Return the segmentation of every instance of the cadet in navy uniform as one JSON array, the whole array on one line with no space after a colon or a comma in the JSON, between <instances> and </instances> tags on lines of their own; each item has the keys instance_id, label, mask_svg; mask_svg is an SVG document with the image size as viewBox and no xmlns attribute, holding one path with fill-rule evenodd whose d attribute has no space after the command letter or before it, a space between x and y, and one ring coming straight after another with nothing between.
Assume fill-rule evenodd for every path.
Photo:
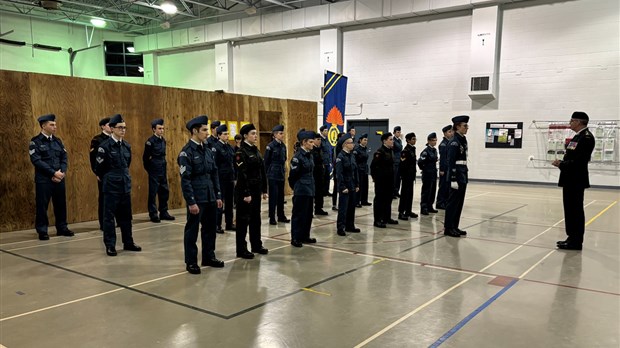
<instances>
[{"instance_id":1,"label":"cadet in navy uniform","mask_svg":"<svg viewBox=\"0 0 620 348\"><path fill-rule=\"evenodd\" d=\"M90 150L90 162L93 173L95 173L97 152L99 146L103 141L108 139L111 134L111 130L109 126L110 117L106 117L99 121L99 125L101 129L101 133L94 136L91 141ZM98 213L99 229L103 232L103 210L104 206L102 188L102 182L100 178L96 176L97 180L98 190Z\"/></svg>"},{"instance_id":2,"label":"cadet in navy uniform","mask_svg":"<svg viewBox=\"0 0 620 348\"><path fill-rule=\"evenodd\" d=\"M208 136L208 116L202 115L194 118L187 123L186 127L191 134L191 140L182 148L177 160L180 170L182 192L187 205L187 220L184 231L184 257L187 271L191 274L200 274L201 270L197 263L198 257L198 249L196 243L200 224L200 231L202 251L202 258L201 265L219 268L224 267L224 262L216 258L215 252L216 234L215 235L217 209L222 207L222 202L217 169L212 151L206 147L205 142Z\"/></svg>"},{"instance_id":3,"label":"cadet in navy uniform","mask_svg":"<svg viewBox=\"0 0 620 348\"><path fill-rule=\"evenodd\" d=\"M393 136L393 146L392 151L393 149L394 171L394 191L393 195L396 199L396 197L401 197L399 193L401 186L401 177L399 173L399 166L401 158L401 152L403 148L401 136L401 126L395 126Z\"/></svg>"},{"instance_id":4,"label":"cadet in navy uniform","mask_svg":"<svg viewBox=\"0 0 620 348\"><path fill-rule=\"evenodd\" d=\"M36 211L35 228L40 240L49 240L47 210L51 199L53 203L57 235L62 236L74 236L73 232L68 229L67 224L65 175L67 171L68 162L66 150L61 140L53 135L56 133L56 117L53 113L37 118L41 128L41 133L31 139L29 147L30 159L35 168Z\"/></svg>"},{"instance_id":5,"label":"cadet in navy uniform","mask_svg":"<svg viewBox=\"0 0 620 348\"><path fill-rule=\"evenodd\" d=\"M330 176L332 160L332 147L327 137L329 128L325 124L319 128L321 140L320 144L322 155L324 169L323 184L323 191L319 193L323 196L329 196L329 188Z\"/></svg>"},{"instance_id":6,"label":"cadet in navy uniform","mask_svg":"<svg viewBox=\"0 0 620 348\"><path fill-rule=\"evenodd\" d=\"M250 123L245 125L240 129L240 133L244 139L235 155L235 161L237 172L237 183L235 188L236 210L237 221L236 232L236 250L237 256L246 259L250 259L254 258L253 253L268 254L268 249L264 248L261 238L261 195L263 200L268 199L267 188L267 177L265 171L264 161L256 144L258 138L258 134L254 125ZM249 236L251 248L251 253L247 249L246 237L248 233L249 226Z\"/></svg>"},{"instance_id":7,"label":"cadet in navy uniform","mask_svg":"<svg viewBox=\"0 0 620 348\"><path fill-rule=\"evenodd\" d=\"M393 135L388 132L381 135L382 145L374 154L370 167L370 173L374 183L375 189L375 196L373 204L374 222L374 226L380 228L386 228L386 223L393 224L398 224L398 221L391 219L391 211L392 197L394 185L394 164L392 148L393 146Z\"/></svg>"},{"instance_id":8,"label":"cadet in navy uniform","mask_svg":"<svg viewBox=\"0 0 620 348\"><path fill-rule=\"evenodd\" d=\"M565 221L565 228L568 239L556 242L559 249L574 250L581 250L582 248L585 225L585 216L583 203L585 189L590 187L589 181L588 164L591 158L591 154L595 145L595 138L587 127L589 120L588 115L584 112L577 111L572 114L569 124L570 129L577 134L571 139L566 147L566 151L562 160L555 160L552 164L560 169L559 186L563 188L563 201Z\"/></svg>"},{"instance_id":9,"label":"cadet in navy uniform","mask_svg":"<svg viewBox=\"0 0 620 348\"><path fill-rule=\"evenodd\" d=\"M314 213L316 215L328 215L328 213L323 210L324 202L324 197L323 195L325 191L324 187L326 183L324 181L325 166L323 157L322 142L321 144L322 138L320 134L316 132L312 151L312 154L314 165L313 175L315 183Z\"/></svg>"},{"instance_id":10,"label":"cadet in navy uniform","mask_svg":"<svg viewBox=\"0 0 620 348\"><path fill-rule=\"evenodd\" d=\"M234 138L235 144L234 148L233 149L235 153L240 149L240 145L243 139L241 135L242 134L236 134Z\"/></svg>"},{"instance_id":11,"label":"cadet in navy uniform","mask_svg":"<svg viewBox=\"0 0 620 348\"><path fill-rule=\"evenodd\" d=\"M444 136L443 139L438 147L439 155L439 188L437 196L437 203L436 207L439 209L445 209L448 196L449 192L449 182L445 180L447 171L447 147L454 133L452 129L452 125L448 125L444 127L443 126L442 131Z\"/></svg>"},{"instance_id":12,"label":"cadet in navy uniform","mask_svg":"<svg viewBox=\"0 0 620 348\"><path fill-rule=\"evenodd\" d=\"M225 229L231 231L235 231L235 226L233 223L233 207L234 185L236 178L236 173L234 167L234 159L235 153L232 147L229 143L229 133L226 125L221 125L215 129L219 140L212 149L218 169L220 188L221 188L224 207L218 211L216 228L216 232L220 233L224 233L221 226L223 214L225 217Z\"/></svg>"},{"instance_id":13,"label":"cadet in navy uniform","mask_svg":"<svg viewBox=\"0 0 620 348\"><path fill-rule=\"evenodd\" d=\"M339 205L337 220L337 234L341 236L346 236L346 232L360 233L360 229L355 227L354 221L357 193L359 189L358 171L355 158L352 153L354 146L354 141L348 134L342 137L342 150L336 160L336 164L335 169L338 183Z\"/></svg>"},{"instance_id":14,"label":"cadet in navy uniform","mask_svg":"<svg viewBox=\"0 0 620 348\"><path fill-rule=\"evenodd\" d=\"M149 180L148 203L147 203L150 219L153 222L158 223L162 220L175 220L175 218L168 213L168 209L169 189L167 176L166 147L166 142L163 137L164 129L164 119L154 119L151 123L153 134L146 142L143 154L143 165L148 174ZM154 199L157 195L159 199L159 216L157 206Z\"/></svg>"},{"instance_id":15,"label":"cadet in navy uniform","mask_svg":"<svg viewBox=\"0 0 620 348\"><path fill-rule=\"evenodd\" d=\"M117 252L115 248L116 242L115 219L121 230L123 249L130 251L142 251L141 247L135 244L132 235L131 178L129 171L129 167L131 163L131 147L124 139L126 131L126 124L121 115L117 114L111 117L109 124L112 131L111 137L100 144L97 153L96 175L103 181L104 206L103 239L108 256L116 256Z\"/></svg>"},{"instance_id":16,"label":"cadet in navy uniform","mask_svg":"<svg viewBox=\"0 0 620 348\"><path fill-rule=\"evenodd\" d=\"M470 120L468 115L452 117L454 135L449 144L446 151L447 161L447 165L445 179L450 185L450 190L446 207L444 223L444 234L453 237L459 237L468 233L458 228L461 214L463 208L468 180L467 155L468 147L467 140L465 136L469 127L467 123Z\"/></svg>"},{"instance_id":17,"label":"cadet in navy uniform","mask_svg":"<svg viewBox=\"0 0 620 348\"><path fill-rule=\"evenodd\" d=\"M277 125L272 130L273 141L267 145L265 152L264 159L265 167L269 185L269 223L276 226L278 222L291 222L284 214L284 192L285 170L285 163L287 159L287 151L286 146L283 142L284 134L284 125ZM276 221L276 212L277 213L277 223Z\"/></svg>"},{"instance_id":18,"label":"cadet in navy uniform","mask_svg":"<svg viewBox=\"0 0 620 348\"><path fill-rule=\"evenodd\" d=\"M368 134L364 133L360 137L357 144L352 152L356 162L359 182L359 191L357 192L356 207L371 206L372 204L368 202L368 191L369 187L368 174L369 170L368 165L369 150L367 146L368 140Z\"/></svg>"},{"instance_id":19,"label":"cadet in navy uniform","mask_svg":"<svg viewBox=\"0 0 620 348\"><path fill-rule=\"evenodd\" d=\"M311 151L314 145L315 132L311 131L302 130L296 134L301 146L290 161L290 169L288 181L290 186L293 190L293 200L291 232L291 245L298 247L302 247L304 243L316 243L316 239L310 237L310 232L312 220L313 198L315 194L315 187L313 175L314 167Z\"/></svg>"},{"instance_id":20,"label":"cadet in navy uniform","mask_svg":"<svg viewBox=\"0 0 620 348\"><path fill-rule=\"evenodd\" d=\"M216 120L217 121L213 121L210 125L210 136L208 137L206 142L209 149L211 149L217 144L218 140L217 133L216 129L221 125L221 122Z\"/></svg>"},{"instance_id":21,"label":"cadet in navy uniform","mask_svg":"<svg viewBox=\"0 0 620 348\"><path fill-rule=\"evenodd\" d=\"M418 215L412 211L412 207L414 190L414 185L416 177L416 166L417 162L416 155L416 149L415 145L417 141L415 133L411 132L406 135L405 138L407 144L400 154L400 171L399 175L402 180L401 198L400 199L398 209L399 212L398 219L407 221L409 217L417 219Z\"/></svg>"},{"instance_id":22,"label":"cadet in navy uniform","mask_svg":"<svg viewBox=\"0 0 620 348\"><path fill-rule=\"evenodd\" d=\"M435 132L428 134L426 148L421 153L418 160L418 165L422 173L422 185L420 205L422 215L429 215L429 213L437 213L438 211L433 208L433 205L435 200L437 181L437 166L438 156L435 146L437 142L437 137Z\"/></svg>"}]
</instances>

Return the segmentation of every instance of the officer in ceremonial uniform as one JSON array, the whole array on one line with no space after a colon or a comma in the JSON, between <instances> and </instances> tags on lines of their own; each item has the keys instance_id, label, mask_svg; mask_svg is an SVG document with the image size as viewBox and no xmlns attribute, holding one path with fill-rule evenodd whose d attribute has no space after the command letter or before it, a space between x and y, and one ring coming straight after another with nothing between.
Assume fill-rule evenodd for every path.
<instances>
[{"instance_id":1,"label":"officer in ceremonial uniform","mask_svg":"<svg viewBox=\"0 0 620 348\"><path fill-rule=\"evenodd\" d=\"M450 190L446 207L444 222L444 235L455 237L459 237L467 234L466 231L459 229L459 223L464 203L468 179L467 155L468 147L467 140L465 136L469 128L468 124L469 116L463 115L452 118L454 134L447 147L446 155L447 157L447 165L445 179L450 186Z\"/></svg>"},{"instance_id":2,"label":"officer in ceremonial uniform","mask_svg":"<svg viewBox=\"0 0 620 348\"><path fill-rule=\"evenodd\" d=\"M148 202L147 203L150 219L153 222L158 223L162 220L175 220L175 218L168 213L168 209L169 189L167 175L166 148L166 141L163 136L164 130L164 119L156 119L151 122L153 135L146 141L142 159L144 167L148 174L149 180ZM158 213L158 208L155 202L156 195L159 199L159 216Z\"/></svg>"},{"instance_id":3,"label":"officer in ceremonial uniform","mask_svg":"<svg viewBox=\"0 0 620 348\"><path fill-rule=\"evenodd\" d=\"M391 212L392 196L394 185L394 164L392 148L393 146L393 135L388 132L381 135L382 145L374 154L370 167L370 173L375 185L375 197L373 202L374 226L380 228L386 228L386 224L398 224L398 221L391 219Z\"/></svg>"},{"instance_id":4,"label":"officer in ceremonial uniform","mask_svg":"<svg viewBox=\"0 0 620 348\"><path fill-rule=\"evenodd\" d=\"M401 136L401 126L394 126L393 141L394 145L392 149L393 150L394 168L394 190L393 197L401 197L399 193L401 185L401 177L399 173L399 168L401 157L401 152L403 148Z\"/></svg>"},{"instance_id":5,"label":"officer in ceremonial uniform","mask_svg":"<svg viewBox=\"0 0 620 348\"><path fill-rule=\"evenodd\" d=\"M324 197L323 195L325 191L324 187L326 183L324 180L325 166L324 162L322 146L322 138L320 134L316 132L314 142L314 146L312 150L312 154L314 165L313 175L315 184L314 213L316 215L328 215L328 213L323 210L324 202Z\"/></svg>"},{"instance_id":6,"label":"officer in ceremonial uniform","mask_svg":"<svg viewBox=\"0 0 620 348\"><path fill-rule=\"evenodd\" d=\"M246 259L250 259L254 258L253 253L268 254L268 249L264 248L261 238L261 195L263 200L268 198L267 189L267 178L264 161L256 145L258 138L258 134L254 125L250 123L241 127L240 132L244 139L235 155L235 162L237 170L237 182L235 190L237 224L236 229L236 250L237 256ZM246 237L248 233L249 226L249 236L252 253L247 250Z\"/></svg>"},{"instance_id":7,"label":"officer in ceremonial uniform","mask_svg":"<svg viewBox=\"0 0 620 348\"><path fill-rule=\"evenodd\" d=\"M359 233L360 229L355 227L354 221L357 193L359 189L358 171L355 158L352 153L354 146L353 139L348 135L342 136L342 150L336 160L335 170L338 184L337 190L339 195L339 207L337 219L337 234L341 236L346 236L345 232Z\"/></svg>"},{"instance_id":8,"label":"officer in ceremonial uniform","mask_svg":"<svg viewBox=\"0 0 620 348\"><path fill-rule=\"evenodd\" d=\"M369 186L368 177L369 171L368 164L369 150L367 146L368 140L368 134L364 133L360 137L357 144L352 152L356 162L359 182L359 191L357 192L356 207L371 206L372 204L368 202L368 192Z\"/></svg>"},{"instance_id":9,"label":"officer in ceremonial uniform","mask_svg":"<svg viewBox=\"0 0 620 348\"><path fill-rule=\"evenodd\" d=\"M311 131L302 130L297 134L297 138L300 143L300 148L295 154L290 163L290 169L288 181L290 186L293 190L293 203L291 233L291 245L298 247L302 247L304 243L316 243L316 239L310 237L310 232L312 220L313 197L315 196L315 187L313 174L314 166L311 151L314 145L315 132Z\"/></svg>"},{"instance_id":10,"label":"officer in ceremonial uniform","mask_svg":"<svg viewBox=\"0 0 620 348\"><path fill-rule=\"evenodd\" d=\"M111 137L100 144L97 153L95 173L103 182L104 203L103 240L106 247L107 256L117 256L116 247L115 218L121 230L123 249L130 251L142 251L141 247L135 244L132 235L131 178L128 170L131 163L131 147L124 139L126 131L126 124L121 115L117 114L111 117L109 124L112 131Z\"/></svg>"},{"instance_id":11,"label":"officer in ceremonial uniform","mask_svg":"<svg viewBox=\"0 0 620 348\"><path fill-rule=\"evenodd\" d=\"M428 135L427 140L426 148L422 151L418 160L418 165L422 173L422 187L420 204L421 208L421 215L429 215L429 213L437 213L438 211L433 208L433 205L435 200L437 181L437 166L438 156L435 146L437 142L437 137L435 132Z\"/></svg>"},{"instance_id":12,"label":"officer in ceremonial uniform","mask_svg":"<svg viewBox=\"0 0 620 348\"><path fill-rule=\"evenodd\" d=\"M49 222L47 215L47 210L51 199L53 204L57 235L62 236L71 236L75 234L67 228L66 195L65 179L68 163L67 152L61 140L55 136L56 130L56 117L53 113L37 118L41 128L41 133L31 139L29 147L30 159L34 166L35 170L36 211L35 228L40 240L49 240L48 228Z\"/></svg>"},{"instance_id":13,"label":"officer in ceremonial uniform","mask_svg":"<svg viewBox=\"0 0 620 348\"><path fill-rule=\"evenodd\" d=\"M216 129L221 125L221 121L213 121L210 125L210 135L207 139L206 143L207 143L208 148L212 149L217 143L218 141L217 133Z\"/></svg>"},{"instance_id":14,"label":"officer in ceremonial uniform","mask_svg":"<svg viewBox=\"0 0 620 348\"><path fill-rule=\"evenodd\" d=\"M416 155L416 148L415 146L417 139L414 132L406 134L405 139L407 144L401 153L400 158L399 175L402 180L401 198L400 199L398 209L399 213L398 218L401 220L407 221L409 217L417 219L418 215L412 211L413 196L414 190L414 186L416 175L416 166L417 162Z\"/></svg>"},{"instance_id":15,"label":"officer in ceremonial uniform","mask_svg":"<svg viewBox=\"0 0 620 348\"><path fill-rule=\"evenodd\" d=\"M565 221L565 228L567 236L566 240L557 242L558 249L575 250L582 250L583 239L585 230L584 195L585 189L590 187L589 179L588 166L595 144L595 138L587 127L589 120L588 115L584 112L577 111L573 113L569 122L570 129L576 133L574 137L567 143L565 155L562 160L555 160L552 164L557 167L560 171L559 181L558 186L563 187L563 202Z\"/></svg>"},{"instance_id":16,"label":"officer in ceremonial uniform","mask_svg":"<svg viewBox=\"0 0 620 348\"><path fill-rule=\"evenodd\" d=\"M103 141L108 139L111 135L111 130L109 126L110 117L106 117L99 121L99 125L101 129L101 133L94 136L91 141L89 158L90 157L91 170L95 173L96 162L97 152L99 146ZM98 190L98 213L99 229L103 232L103 210L104 206L103 199L102 186L102 182L100 178L96 176L97 180Z\"/></svg>"},{"instance_id":17,"label":"officer in ceremonial uniform","mask_svg":"<svg viewBox=\"0 0 620 348\"><path fill-rule=\"evenodd\" d=\"M269 185L269 223L276 226L278 222L291 222L284 214L284 192L285 170L285 163L287 159L287 151L286 146L283 142L284 136L284 125L277 125L272 130L273 141L267 145L264 158L266 172ZM276 212L277 213L277 223L276 221Z\"/></svg>"},{"instance_id":18,"label":"officer in ceremonial uniform","mask_svg":"<svg viewBox=\"0 0 620 348\"><path fill-rule=\"evenodd\" d=\"M182 148L177 160L180 170L182 192L187 205L187 220L184 231L184 257L187 271L191 274L200 274L201 270L197 263L198 257L198 249L196 244L200 225L200 231L202 251L202 258L201 265L219 268L224 267L224 262L217 259L215 254L216 232L216 220L217 210L222 207L221 194L218 175L218 170L211 150L207 148L205 143L208 136L208 116L202 115L189 120L186 126L191 135L190 141Z\"/></svg>"},{"instance_id":19,"label":"officer in ceremonial uniform","mask_svg":"<svg viewBox=\"0 0 620 348\"><path fill-rule=\"evenodd\" d=\"M234 183L236 179L236 173L234 167L234 161L235 153L232 147L229 143L229 133L226 125L221 125L215 129L219 140L212 149L218 169L220 188L221 188L224 207L218 212L216 232L220 233L224 233L221 226L223 214L225 217L225 229L231 231L235 231L235 226L233 223L233 211Z\"/></svg>"},{"instance_id":20,"label":"officer in ceremonial uniform","mask_svg":"<svg viewBox=\"0 0 620 348\"><path fill-rule=\"evenodd\" d=\"M437 203L436 207L439 209L445 209L448 196L449 192L449 183L445 180L445 176L447 172L447 147L453 135L452 125L448 125L444 127L443 126L442 131L444 136L443 139L438 147L439 157L439 188L437 196Z\"/></svg>"},{"instance_id":21,"label":"officer in ceremonial uniform","mask_svg":"<svg viewBox=\"0 0 620 348\"><path fill-rule=\"evenodd\" d=\"M319 193L323 196L329 196L329 188L330 176L332 160L332 147L327 137L329 129L327 125L324 125L319 128L321 140L320 144L323 162L324 169L323 184L323 191Z\"/></svg>"}]
</instances>

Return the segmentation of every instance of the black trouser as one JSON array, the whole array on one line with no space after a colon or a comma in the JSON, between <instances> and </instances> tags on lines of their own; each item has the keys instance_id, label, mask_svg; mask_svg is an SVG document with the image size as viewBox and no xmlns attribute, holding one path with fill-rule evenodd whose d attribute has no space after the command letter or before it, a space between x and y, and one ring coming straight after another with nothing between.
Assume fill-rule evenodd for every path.
<instances>
[{"instance_id":1,"label":"black trouser","mask_svg":"<svg viewBox=\"0 0 620 348\"><path fill-rule=\"evenodd\" d=\"M313 213L312 215L313 197L311 196L293 196L293 205L291 221L291 238L296 241L303 242L310 238L310 232Z\"/></svg>"},{"instance_id":2,"label":"black trouser","mask_svg":"<svg viewBox=\"0 0 620 348\"><path fill-rule=\"evenodd\" d=\"M567 241L571 246L581 246L583 242L585 228L584 197L585 189L582 187L563 187L563 203L565 222L565 228L567 236L568 236Z\"/></svg>"},{"instance_id":3,"label":"black trouser","mask_svg":"<svg viewBox=\"0 0 620 348\"><path fill-rule=\"evenodd\" d=\"M99 228L102 232L103 231L103 227L104 207L104 195L102 191L103 187L103 185L102 181L98 180L97 179L98 191L98 214Z\"/></svg>"},{"instance_id":4,"label":"black trouser","mask_svg":"<svg viewBox=\"0 0 620 348\"><path fill-rule=\"evenodd\" d=\"M338 198L337 200L338 192L338 188L337 190L338 185L337 180L335 174L333 180L334 185L332 191L332 206L336 208L337 204Z\"/></svg>"},{"instance_id":5,"label":"black trouser","mask_svg":"<svg viewBox=\"0 0 620 348\"><path fill-rule=\"evenodd\" d=\"M225 225L230 227L233 223L233 210L234 188L234 181L230 180L226 178L220 176L219 179L221 194L223 201L223 208L218 209L217 219L216 226L221 227L222 223L222 217L224 214L225 220Z\"/></svg>"},{"instance_id":6,"label":"black trouser","mask_svg":"<svg viewBox=\"0 0 620 348\"><path fill-rule=\"evenodd\" d=\"M104 192L104 207L103 236L104 243L108 248L115 247L116 243L115 218L121 230L122 241L124 245L129 245L133 244L132 231L132 218L131 195L130 193L108 193Z\"/></svg>"},{"instance_id":7,"label":"black trouser","mask_svg":"<svg viewBox=\"0 0 620 348\"><path fill-rule=\"evenodd\" d=\"M339 208L337 218L337 230L342 231L346 229L351 229L355 228L354 222L356 199L355 201L356 193L353 189L348 191L350 192L346 193L339 192L340 195L338 205Z\"/></svg>"},{"instance_id":8,"label":"black trouser","mask_svg":"<svg viewBox=\"0 0 620 348\"><path fill-rule=\"evenodd\" d=\"M325 165L323 176L323 181L322 181L324 185L323 188L323 192L318 192L324 196L327 196L329 192L330 172L330 170L329 165Z\"/></svg>"},{"instance_id":9,"label":"black trouser","mask_svg":"<svg viewBox=\"0 0 620 348\"><path fill-rule=\"evenodd\" d=\"M393 190L393 185L387 186L384 184L375 182L375 196L373 201L373 205L374 221L378 223L383 222L384 223L391 219L391 207L393 195L392 188Z\"/></svg>"},{"instance_id":10,"label":"black trouser","mask_svg":"<svg viewBox=\"0 0 620 348\"><path fill-rule=\"evenodd\" d=\"M366 172L358 171L359 183L359 190L356 195L356 202L360 204L363 203L369 203L368 200L368 196L369 184L368 175Z\"/></svg>"},{"instance_id":11,"label":"black trouser","mask_svg":"<svg viewBox=\"0 0 620 348\"><path fill-rule=\"evenodd\" d=\"M412 210L413 199L414 189L415 177L406 177L402 179L402 184L401 195L398 207L398 211L400 215L408 216Z\"/></svg>"},{"instance_id":12,"label":"black trouser","mask_svg":"<svg viewBox=\"0 0 620 348\"><path fill-rule=\"evenodd\" d=\"M184 255L186 265L197 264L198 254L197 242L199 226L200 230L202 253L202 262L204 263L211 259L215 258L215 246L216 236L215 227L217 207L216 203L197 203L200 210L198 214L191 214L187 206L187 222L184 231Z\"/></svg>"},{"instance_id":13,"label":"black trouser","mask_svg":"<svg viewBox=\"0 0 620 348\"><path fill-rule=\"evenodd\" d=\"M35 183L36 195L36 209L35 228L38 234L47 234L49 222L47 212L50 200L51 199L53 203L55 222L57 232L63 231L67 229L66 196L65 180L63 180L59 183ZM7 214L11 212L3 212Z\"/></svg>"},{"instance_id":14,"label":"black trouser","mask_svg":"<svg viewBox=\"0 0 620 348\"><path fill-rule=\"evenodd\" d=\"M422 177L422 182L421 195L420 206L422 211L428 211L433 209L433 205L435 200L436 193L437 179L436 177L425 178L424 174Z\"/></svg>"},{"instance_id":15,"label":"black trouser","mask_svg":"<svg viewBox=\"0 0 620 348\"><path fill-rule=\"evenodd\" d=\"M243 197L237 197L236 208L236 249L237 253L248 251L247 248L246 237L249 229L250 242L252 250L256 250L262 248L261 233L261 215L260 211L261 203L261 192L251 192L251 203L244 202Z\"/></svg>"},{"instance_id":16,"label":"black trouser","mask_svg":"<svg viewBox=\"0 0 620 348\"><path fill-rule=\"evenodd\" d=\"M314 210L315 212L322 211L324 206L324 198L323 194L325 190L324 188L323 181L323 174L322 172L315 175L314 174L315 184L315 191L316 193L314 201Z\"/></svg>"},{"instance_id":17,"label":"black trouser","mask_svg":"<svg viewBox=\"0 0 620 348\"><path fill-rule=\"evenodd\" d=\"M400 162L395 162L394 165L394 185L393 194L395 195L399 194L399 193L401 186L401 179L399 171L399 166Z\"/></svg>"},{"instance_id":18,"label":"black trouser","mask_svg":"<svg viewBox=\"0 0 620 348\"><path fill-rule=\"evenodd\" d=\"M269 196L268 200L269 206L269 219L275 219L277 210L277 216L279 220L285 218L284 209L284 181L269 179Z\"/></svg>"},{"instance_id":19,"label":"black trouser","mask_svg":"<svg viewBox=\"0 0 620 348\"><path fill-rule=\"evenodd\" d=\"M159 210L160 213L166 213L168 210L169 188L166 174L160 175L153 175L149 174L148 199L148 207L149 217L157 216L158 208L155 202L156 196L158 196Z\"/></svg>"},{"instance_id":20,"label":"black trouser","mask_svg":"<svg viewBox=\"0 0 620 348\"><path fill-rule=\"evenodd\" d=\"M437 195L437 202L436 207L445 209L447 203L447 199L449 194L450 187L450 183L446 180L446 175L444 174L439 176L439 187Z\"/></svg>"},{"instance_id":21,"label":"black trouser","mask_svg":"<svg viewBox=\"0 0 620 348\"><path fill-rule=\"evenodd\" d=\"M444 230L458 229L461 215L464 203L467 183L461 184L459 182L457 190L450 188L449 193L445 214L444 225Z\"/></svg>"}]
</instances>

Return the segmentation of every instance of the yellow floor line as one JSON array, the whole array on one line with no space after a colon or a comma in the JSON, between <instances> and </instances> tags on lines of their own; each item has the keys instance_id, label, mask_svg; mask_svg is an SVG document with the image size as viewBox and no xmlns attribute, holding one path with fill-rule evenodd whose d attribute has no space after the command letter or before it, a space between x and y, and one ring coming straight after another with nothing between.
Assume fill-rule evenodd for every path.
<instances>
[{"instance_id":1,"label":"yellow floor line","mask_svg":"<svg viewBox=\"0 0 620 348\"><path fill-rule=\"evenodd\" d=\"M329 293L317 291L309 288L302 288L302 290L317 294L327 296L331 296L331 294Z\"/></svg>"},{"instance_id":2,"label":"yellow floor line","mask_svg":"<svg viewBox=\"0 0 620 348\"><path fill-rule=\"evenodd\" d=\"M604 213L617 203L618 201L616 200L609 205L595 216L588 221L585 225L586 226L587 226Z\"/></svg>"}]
</instances>

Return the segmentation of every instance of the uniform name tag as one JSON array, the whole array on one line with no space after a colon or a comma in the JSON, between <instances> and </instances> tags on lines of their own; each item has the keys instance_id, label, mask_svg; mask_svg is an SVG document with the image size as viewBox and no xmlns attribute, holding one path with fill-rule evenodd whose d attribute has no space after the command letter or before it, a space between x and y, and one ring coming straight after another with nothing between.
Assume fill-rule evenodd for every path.
<instances>
[{"instance_id":1,"label":"uniform name tag","mask_svg":"<svg viewBox=\"0 0 620 348\"><path fill-rule=\"evenodd\" d=\"M567 147L568 150L575 150L577 145L577 142L572 141L570 142L569 143Z\"/></svg>"}]
</instances>

